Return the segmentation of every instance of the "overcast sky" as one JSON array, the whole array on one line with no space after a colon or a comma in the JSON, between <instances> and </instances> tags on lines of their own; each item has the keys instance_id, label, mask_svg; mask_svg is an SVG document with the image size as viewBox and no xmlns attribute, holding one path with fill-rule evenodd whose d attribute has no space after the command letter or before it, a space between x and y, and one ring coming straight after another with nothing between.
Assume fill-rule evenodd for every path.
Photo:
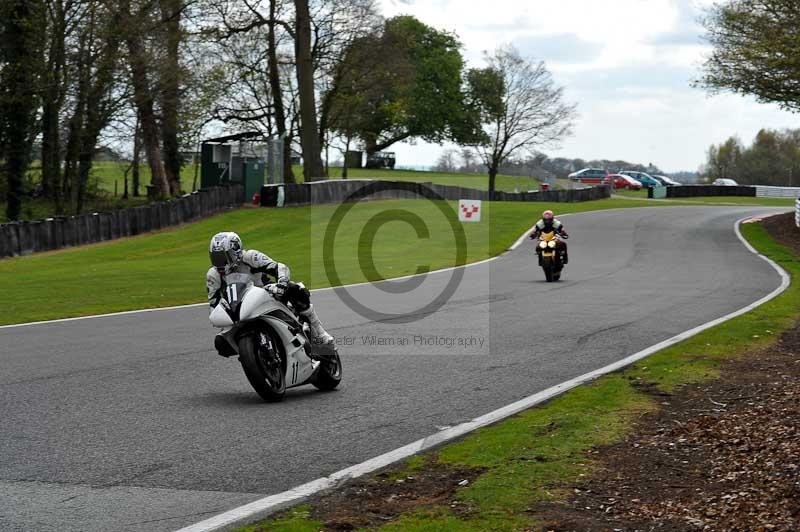
<instances>
[{"instance_id":1,"label":"overcast sky","mask_svg":"<svg viewBox=\"0 0 800 532\"><path fill-rule=\"evenodd\" d=\"M456 33L464 46L464 56L470 66L482 66L482 52L510 42L525 56L544 60L557 82L565 87L567 99L577 103L579 115L573 136L563 141L559 149L542 149L546 154L589 159L621 159L645 164L652 163L667 171L696 170L703 161L708 146L734 135L749 143L760 128L800 127L800 116L781 111L776 106L756 103L753 99L728 94L712 97L689 84L698 77L704 55L708 52L697 20L711 0L381 0L385 17L409 13L429 25ZM433 165L443 147L419 143L394 145L399 165Z\"/></svg>"}]
</instances>

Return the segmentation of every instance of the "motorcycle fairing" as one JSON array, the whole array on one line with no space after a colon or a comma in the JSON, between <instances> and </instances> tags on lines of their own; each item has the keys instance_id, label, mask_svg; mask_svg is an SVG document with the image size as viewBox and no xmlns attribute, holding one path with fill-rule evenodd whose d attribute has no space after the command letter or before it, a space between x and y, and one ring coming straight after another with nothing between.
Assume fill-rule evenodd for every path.
<instances>
[{"instance_id":1,"label":"motorcycle fairing","mask_svg":"<svg viewBox=\"0 0 800 532\"><path fill-rule=\"evenodd\" d=\"M308 383L313 377L321 362L309 358L308 353L313 349L298 323L288 322L284 317L293 315L292 311L261 288L252 286L245 291L238 309L239 321L234 324L226 308L221 308L225 304L221 301L212 312L210 318L212 325L223 328L232 327L221 334L238 355L237 337L245 329L251 328L256 320L266 323L277 333L286 351L286 369L285 380L287 389Z\"/></svg>"}]
</instances>

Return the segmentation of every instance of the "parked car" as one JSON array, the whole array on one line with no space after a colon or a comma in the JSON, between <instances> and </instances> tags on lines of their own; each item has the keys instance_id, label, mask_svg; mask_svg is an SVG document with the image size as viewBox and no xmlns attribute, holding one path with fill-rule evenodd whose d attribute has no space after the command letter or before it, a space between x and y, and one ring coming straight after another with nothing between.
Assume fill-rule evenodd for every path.
<instances>
[{"instance_id":1,"label":"parked car","mask_svg":"<svg viewBox=\"0 0 800 532\"><path fill-rule=\"evenodd\" d=\"M641 183L629 176L621 174L610 174L602 181L607 184L612 184L613 188L617 189L640 190L642 187Z\"/></svg>"},{"instance_id":2,"label":"parked car","mask_svg":"<svg viewBox=\"0 0 800 532\"><path fill-rule=\"evenodd\" d=\"M636 180L644 186L649 187L658 187L663 186L660 181L657 180L648 174L644 172L624 170L619 172L620 174L629 176Z\"/></svg>"},{"instance_id":3,"label":"parked car","mask_svg":"<svg viewBox=\"0 0 800 532\"><path fill-rule=\"evenodd\" d=\"M667 182L659 176L651 175L651 177L657 181L658 181L661 186L668 186Z\"/></svg>"},{"instance_id":4,"label":"parked car","mask_svg":"<svg viewBox=\"0 0 800 532\"><path fill-rule=\"evenodd\" d=\"M664 182L667 186L681 186L683 185L679 182L669 177L661 175L654 175L652 176Z\"/></svg>"},{"instance_id":5,"label":"parked car","mask_svg":"<svg viewBox=\"0 0 800 532\"><path fill-rule=\"evenodd\" d=\"M714 185L725 186L737 186L738 184L735 180L727 178L719 178L714 180L712 184Z\"/></svg>"},{"instance_id":6,"label":"parked car","mask_svg":"<svg viewBox=\"0 0 800 532\"><path fill-rule=\"evenodd\" d=\"M580 181L584 183L591 183L600 184L604 178L609 174L605 169L592 168L585 168L583 169L568 175L569 180Z\"/></svg>"}]
</instances>

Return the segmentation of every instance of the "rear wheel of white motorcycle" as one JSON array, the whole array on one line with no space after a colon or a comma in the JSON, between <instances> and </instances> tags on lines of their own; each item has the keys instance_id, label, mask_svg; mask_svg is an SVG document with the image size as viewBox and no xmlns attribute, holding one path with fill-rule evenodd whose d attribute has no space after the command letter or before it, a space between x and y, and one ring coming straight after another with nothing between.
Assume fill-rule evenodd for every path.
<instances>
[{"instance_id":1,"label":"rear wheel of white motorcycle","mask_svg":"<svg viewBox=\"0 0 800 532\"><path fill-rule=\"evenodd\" d=\"M324 357L318 372L313 381L313 385L320 390L333 390L340 384L342 377L342 365L338 352L334 350L332 354Z\"/></svg>"},{"instance_id":2,"label":"rear wheel of white motorcycle","mask_svg":"<svg viewBox=\"0 0 800 532\"><path fill-rule=\"evenodd\" d=\"M273 331L268 329L257 333L246 335L239 340L239 359L248 380L257 393L267 402L280 402L284 397L286 389L283 346Z\"/></svg>"}]
</instances>

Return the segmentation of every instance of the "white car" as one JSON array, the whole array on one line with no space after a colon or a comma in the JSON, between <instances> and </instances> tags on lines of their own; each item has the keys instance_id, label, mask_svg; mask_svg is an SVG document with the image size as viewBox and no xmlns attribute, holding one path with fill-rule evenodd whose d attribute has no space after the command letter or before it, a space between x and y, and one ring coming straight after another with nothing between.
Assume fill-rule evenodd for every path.
<instances>
[{"instance_id":1,"label":"white car","mask_svg":"<svg viewBox=\"0 0 800 532\"><path fill-rule=\"evenodd\" d=\"M665 182L668 186L681 186L681 183L674 180L666 176L660 175L654 175L654 177L658 178Z\"/></svg>"},{"instance_id":2,"label":"white car","mask_svg":"<svg viewBox=\"0 0 800 532\"><path fill-rule=\"evenodd\" d=\"M735 180L727 178L719 178L714 180L713 185L724 186L737 186L738 184Z\"/></svg>"}]
</instances>

